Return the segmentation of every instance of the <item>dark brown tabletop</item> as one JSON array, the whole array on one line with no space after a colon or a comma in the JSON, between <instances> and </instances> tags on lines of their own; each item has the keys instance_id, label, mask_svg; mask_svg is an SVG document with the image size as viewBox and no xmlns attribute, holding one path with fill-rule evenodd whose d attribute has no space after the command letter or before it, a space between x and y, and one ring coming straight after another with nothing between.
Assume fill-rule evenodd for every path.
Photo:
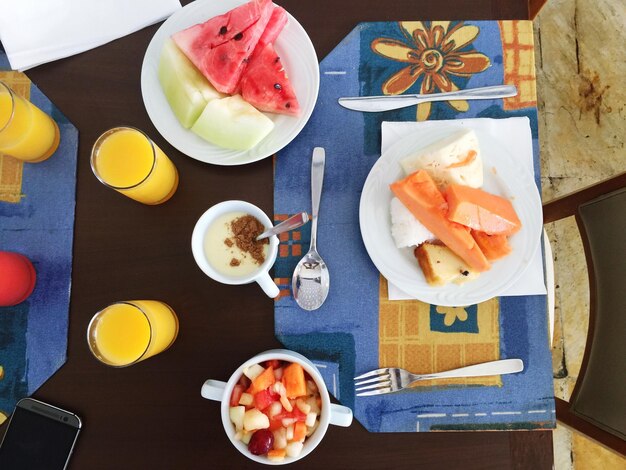
<instances>
[{"instance_id":1,"label":"dark brown tabletop","mask_svg":"<svg viewBox=\"0 0 626 470\"><path fill-rule=\"evenodd\" d=\"M73 122L80 134L72 289L67 363L33 396L78 413L85 423L70 464L70 469L146 469L245 468L255 466L231 445L222 428L218 404L200 398L200 388L205 378L227 379L236 366L262 350L280 346L273 334L273 304L256 284L239 287L220 285L207 278L194 263L189 241L195 221L209 206L227 199L245 199L272 213L272 159L238 167L220 167L201 163L178 152L156 132L144 108L140 88L140 70L145 50L158 24L91 51L35 68L27 74ZM396 434L370 434L356 420L349 429L331 427L317 450L294 466L310 468L482 468L550 469L553 465L551 432L496 432ZM526 19L528 14L525 0L442 0L438 1L406 0L277 0L304 25L314 44L320 61L358 22L409 19ZM180 185L173 199L160 206L144 206L98 184L89 167L91 145L101 132L122 123L144 129L172 159L180 172ZM114 369L100 364L90 355L85 338L88 322L95 312L115 300L156 299L169 303L180 316L180 335L170 351L128 368Z\"/></svg>"}]
</instances>

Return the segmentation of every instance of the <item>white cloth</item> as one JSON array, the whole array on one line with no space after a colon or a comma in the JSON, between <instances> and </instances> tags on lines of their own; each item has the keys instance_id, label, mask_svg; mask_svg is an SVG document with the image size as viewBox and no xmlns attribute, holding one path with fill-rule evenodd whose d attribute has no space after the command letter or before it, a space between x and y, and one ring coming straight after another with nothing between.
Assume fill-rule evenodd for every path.
<instances>
[{"instance_id":1,"label":"white cloth","mask_svg":"<svg viewBox=\"0 0 626 470\"><path fill-rule=\"evenodd\" d=\"M469 127L475 130L484 130L502 141L513 157L519 161L534 175L532 140L531 131L528 118L522 117L502 119L491 119L487 118L454 120L455 124ZM542 254L541 250L537 250L531 262L519 280L501 296L539 295L546 294L546 288L544 282L544 272ZM398 140L411 134L418 128L435 130L447 126L450 121L425 121L423 122L383 122L381 149L382 153L386 152ZM390 300L408 300L413 298L389 282L388 287L388 295Z\"/></svg>"},{"instance_id":2,"label":"white cloth","mask_svg":"<svg viewBox=\"0 0 626 470\"><path fill-rule=\"evenodd\" d=\"M99 46L165 19L181 7L179 0L0 0L0 37L12 68L16 70L25 70L47 62L70 56Z\"/></svg>"}]
</instances>

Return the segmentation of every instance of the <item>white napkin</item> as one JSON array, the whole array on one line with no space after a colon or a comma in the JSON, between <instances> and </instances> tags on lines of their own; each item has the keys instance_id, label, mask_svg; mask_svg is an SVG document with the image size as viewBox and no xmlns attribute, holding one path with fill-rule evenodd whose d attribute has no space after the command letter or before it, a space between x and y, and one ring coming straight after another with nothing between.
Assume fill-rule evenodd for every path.
<instances>
[{"instance_id":1,"label":"white napkin","mask_svg":"<svg viewBox=\"0 0 626 470\"><path fill-rule=\"evenodd\" d=\"M493 119L485 118L415 122L382 122L382 134L381 153L385 152L400 139L409 135L417 129L434 129L446 128L452 122L457 126L465 126L472 129L485 131L500 141L509 151L513 157L517 159L526 167L530 173L534 174L532 138L529 120L525 117L516 117L503 119ZM541 250L537 250L527 269L518 281L501 296L537 295L546 294L546 288L544 282L544 275L543 262ZM388 295L390 300L408 300L414 298L388 282Z\"/></svg>"},{"instance_id":2,"label":"white napkin","mask_svg":"<svg viewBox=\"0 0 626 470\"><path fill-rule=\"evenodd\" d=\"M96 47L141 29L164 19L181 7L179 0L0 0L0 37L12 68L16 70L25 70L47 62L70 56Z\"/></svg>"}]
</instances>

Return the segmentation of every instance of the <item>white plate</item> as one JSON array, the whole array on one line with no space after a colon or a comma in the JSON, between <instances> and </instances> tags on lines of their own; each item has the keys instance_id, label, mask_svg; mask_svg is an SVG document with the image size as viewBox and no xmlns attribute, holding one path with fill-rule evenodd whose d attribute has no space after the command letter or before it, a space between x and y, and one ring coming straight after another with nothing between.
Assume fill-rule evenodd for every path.
<instances>
[{"instance_id":1,"label":"white plate","mask_svg":"<svg viewBox=\"0 0 626 470\"><path fill-rule=\"evenodd\" d=\"M404 292L419 300L432 304L444 306L464 306L478 303L500 295L521 276L538 248L542 231L542 209L540 197L532 175L519 163L509 153L494 136L481 129L474 129L480 143L484 169L484 190L510 199L522 224L522 229L508 240L513 252L501 260L493 262L490 270L481 274L478 278L461 285L451 283L440 287L430 286L426 281L411 248L397 249L391 236L390 202L393 196L389 185L405 176L399 161L409 155L459 130L459 127L451 126L445 129L421 129L395 143L373 166L365 182L360 201L360 227L363 240L370 257L382 275Z\"/></svg>"},{"instance_id":2,"label":"white plate","mask_svg":"<svg viewBox=\"0 0 626 470\"><path fill-rule=\"evenodd\" d=\"M246 2L246 0L197 0L179 10L163 23L152 39L147 49L142 66L141 85L144 104L151 120L159 132L169 143L188 156L204 162L220 165L239 165L254 162L272 155L290 143L300 132L308 120L316 103L319 87L319 65L313 45L302 26L288 13L288 22L276 40L275 47L287 72L301 107L301 115L297 117L266 113L274 122L275 126L271 133L253 148L247 151L230 150L213 145L181 126L172 111L160 86L157 74L161 50L165 40L174 33L224 13Z\"/></svg>"}]
</instances>

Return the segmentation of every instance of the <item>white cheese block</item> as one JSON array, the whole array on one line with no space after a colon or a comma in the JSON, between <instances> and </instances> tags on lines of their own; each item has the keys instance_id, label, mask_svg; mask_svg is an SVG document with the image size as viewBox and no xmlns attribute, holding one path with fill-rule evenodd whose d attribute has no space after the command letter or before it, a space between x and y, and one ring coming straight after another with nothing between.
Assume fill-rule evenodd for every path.
<instances>
[{"instance_id":1,"label":"white cheese block","mask_svg":"<svg viewBox=\"0 0 626 470\"><path fill-rule=\"evenodd\" d=\"M397 248L401 248L415 246L419 245L425 241L435 239L435 236L420 222L412 214L402 203L399 199L394 197L391 201L390 205L391 219L391 233Z\"/></svg>"},{"instance_id":2,"label":"white cheese block","mask_svg":"<svg viewBox=\"0 0 626 470\"><path fill-rule=\"evenodd\" d=\"M483 185L483 168L478 139L473 130L464 129L430 145L416 153L407 157L399 162L407 175L424 168L429 173L437 185L444 186L453 183L478 188Z\"/></svg>"}]
</instances>

